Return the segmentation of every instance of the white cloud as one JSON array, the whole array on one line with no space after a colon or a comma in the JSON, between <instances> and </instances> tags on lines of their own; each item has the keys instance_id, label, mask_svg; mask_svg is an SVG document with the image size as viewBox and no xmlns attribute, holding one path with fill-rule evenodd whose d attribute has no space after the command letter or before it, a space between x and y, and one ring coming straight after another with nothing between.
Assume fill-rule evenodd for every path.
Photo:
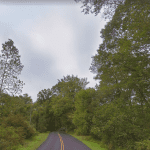
<instances>
[{"instance_id":1,"label":"white cloud","mask_svg":"<svg viewBox=\"0 0 150 150\"><path fill-rule=\"evenodd\" d=\"M52 14L48 15L44 18L43 19L39 19L39 23L37 20L37 22L34 26L34 27L33 31L29 31L29 35L32 43L33 46L34 44L35 49L37 52L42 54L49 55L54 58L55 58L56 63L55 61L56 68L65 73L67 72L72 73L73 70L78 68L76 62L74 44L73 45L74 37L74 32L73 28L67 19L65 19L59 15L55 14L55 16L51 16L51 15Z\"/></svg>"}]
</instances>

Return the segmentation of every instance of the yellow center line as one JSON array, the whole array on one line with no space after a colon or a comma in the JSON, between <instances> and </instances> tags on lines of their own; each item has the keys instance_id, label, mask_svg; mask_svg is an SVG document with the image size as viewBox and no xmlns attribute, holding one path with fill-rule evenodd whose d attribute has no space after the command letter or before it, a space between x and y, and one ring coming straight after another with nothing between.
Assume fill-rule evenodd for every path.
<instances>
[{"instance_id":1,"label":"yellow center line","mask_svg":"<svg viewBox=\"0 0 150 150\"><path fill-rule=\"evenodd\" d=\"M60 135L59 133L58 135L60 139L61 146L61 150L65 150L64 149L64 144L61 136ZM63 149L62 148L63 145Z\"/></svg>"}]
</instances>

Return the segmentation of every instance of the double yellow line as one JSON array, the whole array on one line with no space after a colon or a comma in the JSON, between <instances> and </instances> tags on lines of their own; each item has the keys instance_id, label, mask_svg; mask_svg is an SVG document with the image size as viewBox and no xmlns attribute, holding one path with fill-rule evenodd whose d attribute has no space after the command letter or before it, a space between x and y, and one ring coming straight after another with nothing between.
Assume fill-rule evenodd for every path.
<instances>
[{"instance_id":1,"label":"double yellow line","mask_svg":"<svg viewBox=\"0 0 150 150\"><path fill-rule=\"evenodd\" d=\"M64 144L61 136L60 135L59 133L58 135L60 139L61 146L61 150L64 150ZM62 147L63 147L63 148L62 149Z\"/></svg>"}]
</instances>

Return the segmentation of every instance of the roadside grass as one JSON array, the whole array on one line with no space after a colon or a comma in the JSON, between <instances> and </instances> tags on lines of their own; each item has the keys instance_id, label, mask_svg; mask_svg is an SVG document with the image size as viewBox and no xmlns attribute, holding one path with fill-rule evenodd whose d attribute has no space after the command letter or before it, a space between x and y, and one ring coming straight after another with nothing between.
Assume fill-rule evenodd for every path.
<instances>
[{"instance_id":1,"label":"roadside grass","mask_svg":"<svg viewBox=\"0 0 150 150\"><path fill-rule=\"evenodd\" d=\"M37 135L29 139L25 140L25 144L23 145L24 146L20 145L17 150L36 150L47 138L50 132L48 131L45 133L40 133Z\"/></svg>"},{"instance_id":2,"label":"roadside grass","mask_svg":"<svg viewBox=\"0 0 150 150\"><path fill-rule=\"evenodd\" d=\"M105 145L100 141L94 139L90 136L81 136L77 135L73 132L67 132L67 134L69 134L74 137L81 141L86 145L93 150L107 150L108 149L106 145Z\"/></svg>"}]
</instances>

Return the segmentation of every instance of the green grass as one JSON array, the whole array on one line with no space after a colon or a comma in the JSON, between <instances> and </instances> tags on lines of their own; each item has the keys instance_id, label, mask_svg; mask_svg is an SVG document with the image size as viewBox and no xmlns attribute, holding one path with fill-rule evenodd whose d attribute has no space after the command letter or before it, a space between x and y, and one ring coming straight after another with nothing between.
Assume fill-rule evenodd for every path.
<instances>
[{"instance_id":1,"label":"green grass","mask_svg":"<svg viewBox=\"0 0 150 150\"><path fill-rule=\"evenodd\" d=\"M94 139L90 136L79 136L72 132L69 132L67 133L81 141L86 145L93 150L107 150L105 145L102 144L102 142Z\"/></svg>"},{"instance_id":2,"label":"green grass","mask_svg":"<svg viewBox=\"0 0 150 150\"><path fill-rule=\"evenodd\" d=\"M20 145L17 150L36 150L47 138L50 132L49 131L45 133L39 133L38 135L31 138L27 140L25 140L25 144L22 146ZM68 132L67 134L69 134L74 137L81 141L86 145L93 150L106 150L106 148L101 148L103 147L105 147L101 145L103 144L99 142L101 141L97 141L91 138L91 136L78 136L72 132Z\"/></svg>"},{"instance_id":3,"label":"green grass","mask_svg":"<svg viewBox=\"0 0 150 150\"><path fill-rule=\"evenodd\" d=\"M40 133L36 136L29 139L25 140L25 144L22 146L18 147L18 149L16 150L36 150L47 138L50 132L49 131L45 133Z\"/></svg>"}]
</instances>

